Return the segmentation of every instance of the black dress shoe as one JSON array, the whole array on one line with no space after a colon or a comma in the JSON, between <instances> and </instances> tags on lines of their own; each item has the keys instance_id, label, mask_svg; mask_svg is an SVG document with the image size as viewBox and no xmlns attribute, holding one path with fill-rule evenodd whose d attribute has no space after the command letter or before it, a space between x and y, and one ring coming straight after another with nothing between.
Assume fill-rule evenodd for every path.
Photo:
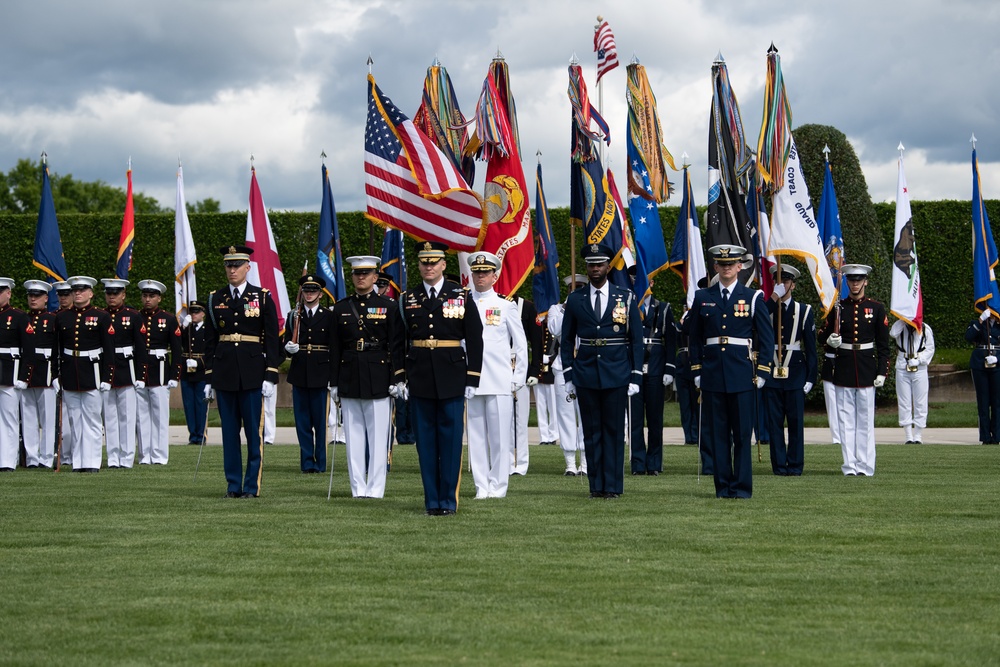
<instances>
[{"instance_id":1,"label":"black dress shoe","mask_svg":"<svg viewBox=\"0 0 1000 667\"><path fill-rule=\"evenodd\" d=\"M604 498L605 496L606 495L602 492L591 492L589 496L592 499Z\"/></svg>"},{"instance_id":2,"label":"black dress shoe","mask_svg":"<svg viewBox=\"0 0 1000 667\"><path fill-rule=\"evenodd\" d=\"M645 475L647 473L643 471L632 471L631 474L633 476Z\"/></svg>"},{"instance_id":3,"label":"black dress shoe","mask_svg":"<svg viewBox=\"0 0 1000 667\"><path fill-rule=\"evenodd\" d=\"M439 516L441 515L443 511L439 508L432 508L426 510L426 515L431 516Z\"/></svg>"},{"instance_id":4,"label":"black dress shoe","mask_svg":"<svg viewBox=\"0 0 1000 667\"><path fill-rule=\"evenodd\" d=\"M564 473L564 476L576 476L577 474L575 471L567 469Z\"/></svg>"},{"instance_id":5,"label":"black dress shoe","mask_svg":"<svg viewBox=\"0 0 1000 667\"><path fill-rule=\"evenodd\" d=\"M621 494L613 492L609 492L604 494L604 498L609 499L615 499L619 498Z\"/></svg>"},{"instance_id":6,"label":"black dress shoe","mask_svg":"<svg viewBox=\"0 0 1000 667\"><path fill-rule=\"evenodd\" d=\"M443 509L439 510L439 516L447 516L454 515L456 514L456 510L450 509Z\"/></svg>"},{"instance_id":7,"label":"black dress shoe","mask_svg":"<svg viewBox=\"0 0 1000 667\"><path fill-rule=\"evenodd\" d=\"M249 492L245 492L240 495L240 497L245 499L250 498L257 498L258 496L259 495Z\"/></svg>"},{"instance_id":8,"label":"black dress shoe","mask_svg":"<svg viewBox=\"0 0 1000 667\"><path fill-rule=\"evenodd\" d=\"M243 495L240 492L228 491L224 497L225 498L239 498Z\"/></svg>"},{"instance_id":9,"label":"black dress shoe","mask_svg":"<svg viewBox=\"0 0 1000 667\"><path fill-rule=\"evenodd\" d=\"M654 470L650 470L645 473L649 476L658 476L660 475L660 471Z\"/></svg>"}]
</instances>

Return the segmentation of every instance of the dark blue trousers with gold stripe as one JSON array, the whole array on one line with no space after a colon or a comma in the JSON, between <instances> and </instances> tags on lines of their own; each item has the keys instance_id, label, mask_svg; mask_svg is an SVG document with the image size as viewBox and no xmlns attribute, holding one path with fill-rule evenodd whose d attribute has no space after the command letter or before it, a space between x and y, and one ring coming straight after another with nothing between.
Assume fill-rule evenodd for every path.
<instances>
[{"instance_id":1,"label":"dark blue trousers with gold stripe","mask_svg":"<svg viewBox=\"0 0 1000 667\"><path fill-rule=\"evenodd\" d=\"M293 410L297 437L300 448L300 469L304 472L326 472L326 436L328 416L327 408L329 391L326 387L318 388L308 388L292 386Z\"/></svg>"},{"instance_id":2,"label":"dark blue trousers with gold stripe","mask_svg":"<svg viewBox=\"0 0 1000 667\"><path fill-rule=\"evenodd\" d=\"M216 391L222 429L224 468L229 492L259 495L262 457L261 446L262 412L262 394L259 388L254 390L230 391ZM244 475L240 432L241 426L247 438L247 465Z\"/></svg>"},{"instance_id":3,"label":"dark blue trousers with gold stripe","mask_svg":"<svg viewBox=\"0 0 1000 667\"><path fill-rule=\"evenodd\" d=\"M429 510L442 509L457 511L457 496L461 470L463 425L465 396L447 399L411 397L413 428L416 438L416 446L425 496L425 508Z\"/></svg>"}]
</instances>

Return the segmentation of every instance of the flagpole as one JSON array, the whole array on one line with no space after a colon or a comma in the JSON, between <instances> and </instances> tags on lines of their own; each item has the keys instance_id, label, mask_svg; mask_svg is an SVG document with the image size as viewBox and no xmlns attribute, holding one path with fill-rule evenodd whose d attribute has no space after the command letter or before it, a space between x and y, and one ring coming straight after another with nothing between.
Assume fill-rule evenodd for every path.
<instances>
[{"instance_id":1,"label":"flagpole","mask_svg":"<svg viewBox=\"0 0 1000 667\"><path fill-rule=\"evenodd\" d=\"M598 112L603 118L603 77L598 76L597 86L598 90ZM603 142L598 142L598 150L602 168L607 169L605 161L604 147ZM597 23L594 28L596 33L600 27L603 17L600 15L596 16Z\"/></svg>"},{"instance_id":2,"label":"flagpole","mask_svg":"<svg viewBox=\"0 0 1000 667\"><path fill-rule=\"evenodd\" d=\"M371 219L368 220L369 234L369 256L374 255L374 224ZM370 53L366 61L369 77L372 73L373 58ZM323 156L325 165L325 150Z\"/></svg>"},{"instance_id":3,"label":"flagpole","mask_svg":"<svg viewBox=\"0 0 1000 667\"><path fill-rule=\"evenodd\" d=\"M575 291L577 286L576 281L576 270L575 233L575 226L571 217L570 222L570 241L571 245L570 252L570 273L571 277L570 286L570 292ZM579 61L575 52L571 55L570 65L578 65Z\"/></svg>"}]
</instances>

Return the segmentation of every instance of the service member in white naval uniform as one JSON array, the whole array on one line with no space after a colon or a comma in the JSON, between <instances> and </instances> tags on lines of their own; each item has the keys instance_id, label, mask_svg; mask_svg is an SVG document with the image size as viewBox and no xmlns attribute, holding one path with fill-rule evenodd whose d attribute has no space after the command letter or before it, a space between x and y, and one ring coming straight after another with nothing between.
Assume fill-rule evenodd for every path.
<instances>
[{"instance_id":1,"label":"service member in white naval uniform","mask_svg":"<svg viewBox=\"0 0 1000 667\"><path fill-rule=\"evenodd\" d=\"M578 401L567 395L561 355L556 353L551 360L554 382L556 424L560 446L564 454L566 465L564 476L587 476L587 469L582 424ZM547 317L547 326L550 333L557 341L561 340L565 304L561 303L551 305ZM588 283L587 277L581 274L565 276L563 281L569 288L570 292Z\"/></svg>"},{"instance_id":2,"label":"service member in white naval uniform","mask_svg":"<svg viewBox=\"0 0 1000 667\"><path fill-rule=\"evenodd\" d=\"M895 368L895 372L899 423L904 430L906 444L922 444L922 431L926 426L929 387L928 366L934 357L935 345L933 333L930 326L923 321L921 332L909 323L898 319L890 329L890 336L894 339L898 351Z\"/></svg>"},{"instance_id":3,"label":"service member in white naval uniform","mask_svg":"<svg viewBox=\"0 0 1000 667\"><path fill-rule=\"evenodd\" d=\"M476 498L499 498L506 496L513 448L513 394L525 385L527 369L527 343L519 312L515 304L497 295L493 288L501 266L499 258L494 254L480 251L472 254L469 259L473 285L472 298L478 309L483 325L483 361L479 387L467 405L467 429L471 467L476 488Z\"/></svg>"}]
</instances>

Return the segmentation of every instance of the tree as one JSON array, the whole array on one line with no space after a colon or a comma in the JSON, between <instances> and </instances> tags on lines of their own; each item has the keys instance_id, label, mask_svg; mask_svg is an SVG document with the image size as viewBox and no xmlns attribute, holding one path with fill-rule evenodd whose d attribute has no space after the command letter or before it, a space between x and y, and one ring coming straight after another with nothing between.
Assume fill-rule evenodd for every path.
<instances>
[{"instance_id":1,"label":"tree","mask_svg":"<svg viewBox=\"0 0 1000 667\"><path fill-rule=\"evenodd\" d=\"M806 182L815 211L819 210L825 172L824 146L830 146L829 156L837 198L845 247L845 260L849 263L868 264L874 269L867 291L867 295L888 305L891 292L891 258L882 235L877 212L869 194L866 181L856 154L846 136L834 127L808 123L792 131L794 136Z\"/></svg>"},{"instance_id":2,"label":"tree","mask_svg":"<svg viewBox=\"0 0 1000 667\"><path fill-rule=\"evenodd\" d=\"M91 182L77 180L71 174L61 175L50 171L50 180L57 213L79 213L124 212L126 193L124 188L112 186L100 180ZM41 197L42 163L23 158L6 174L0 173L0 210L21 213L37 213ZM133 202L136 214L152 214L165 212L156 199L140 192L133 192Z\"/></svg>"},{"instance_id":3,"label":"tree","mask_svg":"<svg viewBox=\"0 0 1000 667\"><path fill-rule=\"evenodd\" d=\"M221 213L221 205L219 201L213 198L207 198L202 200L198 201L193 204L189 202L186 203L187 210L189 214L204 213Z\"/></svg>"}]
</instances>

